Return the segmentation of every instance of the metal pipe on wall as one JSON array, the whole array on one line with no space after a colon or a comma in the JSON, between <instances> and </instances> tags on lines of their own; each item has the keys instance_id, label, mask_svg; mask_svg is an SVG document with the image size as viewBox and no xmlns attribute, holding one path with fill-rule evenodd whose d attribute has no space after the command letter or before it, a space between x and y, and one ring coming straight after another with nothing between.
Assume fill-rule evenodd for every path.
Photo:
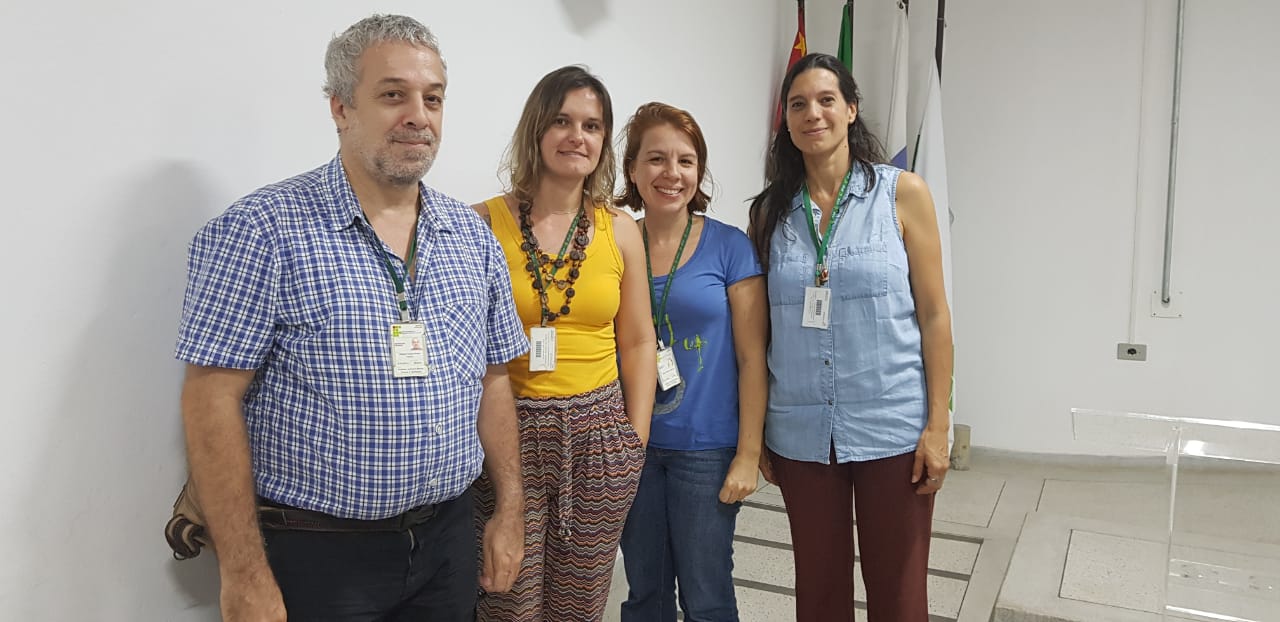
<instances>
[{"instance_id":1,"label":"metal pipe on wall","mask_svg":"<svg viewBox=\"0 0 1280 622\"><path fill-rule=\"evenodd\" d=\"M1166 215L1161 293L1161 302L1167 305L1171 300L1171 270L1174 224L1175 193L1177 176L1177 156L1179 135L1182 65L1186 0L1178 0L1177 16L1173 94L1166 204Z\"/></svg>"}]
</instances>

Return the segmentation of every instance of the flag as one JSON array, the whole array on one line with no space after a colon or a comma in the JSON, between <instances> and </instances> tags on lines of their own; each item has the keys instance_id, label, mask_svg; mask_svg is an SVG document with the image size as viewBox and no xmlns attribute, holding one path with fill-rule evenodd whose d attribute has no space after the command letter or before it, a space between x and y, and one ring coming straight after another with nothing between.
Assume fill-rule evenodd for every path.
<instances>
[{"instance_id":1,"label":"flag","mask_svg":"<svg viewBox=\"0 0 1280 622\"><path fill-rule=\"evenodd\" d=\"M853 32L852 15L853 7L851 2L846 2L842 9L842 14L841 27L838 42L837 57L842 64L852 73L853 69L852 64L852 42Z\"/></svg>"},{"instance_id":2,"label":"flag","mask_svg":"<svg viewBox=\"0 0 1280 622\"><path fill-rule=\"evenodd\" d=\"M906 120L908 104L907 96L908 74L908 24L905 4L900 3L895 20L894 49L894 66L891 91L891 99L886 128L885 144L890 161L893 165L905 170L909 168L907 143Z\"/></svg>"},{"instance_id":3,"label":"flag","mask_svg":"<svg viewBox=\"0 0 1280 622\"><path fill-rule=\"evenodd\" d=\"M807 45L805 33L805 23L804 0L798 0L798 10L797 31L791 51L787 66L787 71L807 53ZM775 134L780 127L783 113L780 94L778 101L773 126Z\"/></svg>"},{"instance_id":4,"label":"flag","mask_svg":"<svg viewBox=\"0 0 1280 622\"><path fill-rule=\"evenodd\" d=\"M942 111L940 78L936 64L930 63L931 73L915 162L915 170L926 183L933 197L940 238L945 292L949 306L953 303L951 246L951 212L949 204ZM954 375L952 394L954 399Z\"/></svg>"},{"instance_id":5,"label":"flag","mask_svg":"<svg viewBox=\"0 0 1280 622\"><path fill-rule=\"evenodd\" d=\"M945 287L948 303L952 298L950 224L951 220L948 196L944 138L943 129L940 78L936 66L930 63L931 70L924 114L921 126L918 150L915 163L915 171L923 178L930 190L934 201L941 241Z\"/></svg>"}]
</instances>

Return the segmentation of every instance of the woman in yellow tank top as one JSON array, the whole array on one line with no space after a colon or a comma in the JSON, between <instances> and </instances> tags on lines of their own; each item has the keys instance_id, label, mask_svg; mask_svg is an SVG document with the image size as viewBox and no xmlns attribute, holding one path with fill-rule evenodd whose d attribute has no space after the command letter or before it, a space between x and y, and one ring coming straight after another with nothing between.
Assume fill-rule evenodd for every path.
<instances>
[{"instance_id":1,"label":"woman in yellow tank top","mask_svg":"<svg viewBox=\"0 0 1280 622\"><path fill-rule=\"evenodd\" d=\"M650 312L642 242L634 219L607 206L615 181L612 103L602 82L582 68L570 65L547 74L528 97L505 163L511 190L473 207L489 222L507 257L517 309L530 337L531 353L508 364L519 420L524 495L525 555L510 592L481 595L476 614L480 622L598 621L602 618L621 532L635 494L643 464L656 385L656 340ZM492 483L483 477L476 485L478 533L484 534L483 522L510 513L494 507Z\"/></svg>"}]
</instances>

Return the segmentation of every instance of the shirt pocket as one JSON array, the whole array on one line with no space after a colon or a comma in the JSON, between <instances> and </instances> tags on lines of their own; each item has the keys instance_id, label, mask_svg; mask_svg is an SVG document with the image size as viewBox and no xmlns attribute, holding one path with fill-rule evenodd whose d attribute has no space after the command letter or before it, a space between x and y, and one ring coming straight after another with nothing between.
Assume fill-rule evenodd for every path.
<instances>
[{"instance_id":1,"label":"shirt pocket","mask_svg":"<svg viewBox=\"0 0 1280 622\"><path fill-rule=\"evenodd\" d=\"M442 364L455 370L468 379L477 380L483 377L485 370L485 352L488 322L486 315L488 308L488 297L484 284L477 281L458 281L442 289L427 316L438 326L437 337L440 344L439 353Z\"/></svg>"},{"instance_id":2,"label":"shirt pocket","mask_svg":"<svg viewBox=\"0 0 1280 622\"><path fill-rule=\"evenodd\" d=\"M832 287L836 295L843 300L881 297L888 295L888 273L889 269L887 245L881 240L861 245L848 245L834 249L835 255L831 270Z\"/></svg>"},{"instance_id":3,"label":"shirt pocket","mask_svg":"<svg viewBox=\"0 0 1280 622\"><path fill-rule=\"evenodd\" d=\"M806 287L813 284L815 269L812 251L804 247L795 237L795 230L784 222L779 224L782 235L775 235L770 253L770 263L767 286L770 305L774 307L784 305L803 305Z\"/></svg>"}]
</instances>

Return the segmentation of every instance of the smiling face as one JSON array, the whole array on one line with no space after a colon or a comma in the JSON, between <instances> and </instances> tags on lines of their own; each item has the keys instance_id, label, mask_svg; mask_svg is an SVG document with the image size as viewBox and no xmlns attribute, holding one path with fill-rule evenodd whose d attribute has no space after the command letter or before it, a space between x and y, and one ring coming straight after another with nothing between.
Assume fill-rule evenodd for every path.
<instances>
[{"instance_id":1,"label":"smiling face","mask_svg":"<svg viewBox=\"0 0 1280 622\"><path fill-rule=\"evenodd\" d=\"M811 68L796 76L788 93L786 104L786 121L791 140L801 152L810 155L827 153L843 145L847 147L849 128L856 118L857 109L855 104L846 100L841 93L836 75L827 69Z\"/></svg>"},{"instance_id":2,"label":"smiling face","mask_svg":"<svg viewBox=\"0 0 1280 622\"><path fill-rule=\"evenodd\" d=\"M361 55L359 62L359 79L353 93L351 106L345 105L336 97L331 98L331 111L340 136L340 147L345 164L361 168L360 173L377 183L395 186L416 185L430 168L438 151L444 105L445 77L442 61L437 53L427 48L399 42L389 42L370 48Z\"/></svg>"},{"instance_id":3,"label":"smiling face","mask_svg":"<svg viewBox=\"0 0 1280 622\"><path fill-rule=\"evenodd\" d=\"M559 111L539 141L540 154L544 171L547 176L569 179L583 180L595 170L599 163L606 129L603 117L603 107L597 94L591 88L579 88L567 93Z\"/></svg>"},{"instance_id":4,"label":"smiling face","mask_svg":"<svg viewBox=\"0 0 1280 622\"><path fill-rule=\"evenodd\" d=\"M634 162L627 174L639 193L646 211L659 210L664 212L686 210L699 186L699 161L694 145L687 135L669 124L661 124L648 129L644 134Z\"/></svg>"}]
</instances>

